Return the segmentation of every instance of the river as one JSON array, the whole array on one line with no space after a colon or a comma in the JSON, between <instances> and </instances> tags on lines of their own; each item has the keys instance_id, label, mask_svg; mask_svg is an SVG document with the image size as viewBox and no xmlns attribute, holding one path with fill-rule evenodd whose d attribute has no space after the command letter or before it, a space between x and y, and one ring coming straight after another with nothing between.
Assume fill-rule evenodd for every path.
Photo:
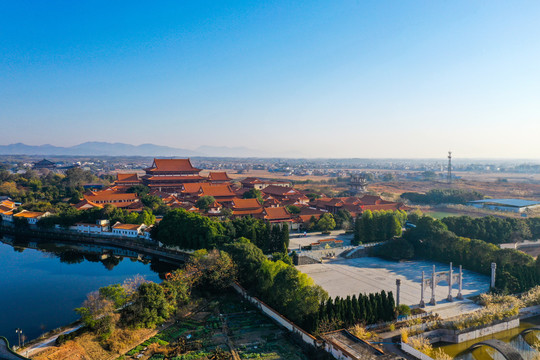
<instances>
[{"instance_id":1,"label":"river","mask_svg":"<svg viewBox=\"0 0 540 360\"><path fill-rule=\"evenodd\" d=\"M27 339L37 338L43 333L68 324L79 318L73 309L80 306L85 299L87 294L104 286L121 282L136 275L140 275L151 281L160 282L159 274L173 269L173 266L156 261L151 262L147 259L143 261L137 260L137 255L120 249L95 247L81 244L77 245L50 242L28 241L20 242L0 234L0 310L0 336L4 336L13 344L18 344L18 338L15 329L20 328Z\"/></svg>"}]
</instances>

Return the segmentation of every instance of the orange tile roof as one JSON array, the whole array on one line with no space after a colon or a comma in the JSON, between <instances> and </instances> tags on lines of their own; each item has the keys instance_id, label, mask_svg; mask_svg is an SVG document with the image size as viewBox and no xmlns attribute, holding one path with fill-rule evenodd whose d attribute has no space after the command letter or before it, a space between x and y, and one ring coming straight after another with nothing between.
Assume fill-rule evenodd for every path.
<instances>
[{"instance_id":1,"label":"orange tile roof","mask_svg":"<svg viewBox=\"0 0 540 360\"><path fill-rule=\"evenodd\" d=\"M94 203L93 202L86 200L88 199L83 199L82 201L72 206L79 210L86 205L90 205L90 206L99 208L103 208L103 205Z\"/></svg>"},{"instance_id":2,"label":"orange tile roof","mask_svg":"<svg viewBox=\"0 0 540 360\"><path fill-rule=\"evenodd\" d=\"M94 195L84 195L84 198L92 202L102 201L111 202L116 202L121 200L125 200L136 201L138 198L137 194L133 193L122 193L112 192L108 193L104 192L101 192Z\"/></svg>"},{"instance_id":3,"label":"orange tile roof","mask_svg":"<svg viewBox=\"0 0 540 360\"><path fill-rule=\"evenodd\" d=\"M10 211L14 210L10 207L4 206L5 205L0 205L0 213L4 213Z\"/></svg>"},{"instance_id":4,"label":"orange tile roof","mask_svg":"<svg viewBox=\"0 0 540 360\"><path fill-rule=\"evenodd\" d=\"M227 173L223 171L224 172L210 172L208 176L208 179L211 181L228 181L232 180L227 174Z\"/></svg>"},{"instance_id":5,"label":"orange tile roof","mask_svg":"<svg viewBox=\"0 0 540 360\"><path fill-rule=\"evenodd\" d=\"M113 224L113 229L131 230L137 230L143 225L131 224L115 224L114 226Z\"/></svg>"},{"instance_id":6,"label":"orange tile roof","mask_svg":"<svg viewBox=\"0 0 540 360\"><path fill-rule=\"evenodd\" d=\"M310 215L299 215L297 218L302 221L300 222L307 223L311 220L312 216L313 217L317 220L323 215L321 214L312 214Z\"/></svg>"},{"instance_id":7,"label":"orange tile roof","mask_svg":"<svg viewBox=\"0 0 540 360\"><path fill-rule=\"evenodd\" d=\"M183 189L182 193L192 194L197 193L200 191L201 185L205 184L206 183L202 183L198 182L199 183L183 183L182 185Z\"/></svg>"},{"instance_id":8,"label":"orange tile roof","mask_svg":"<svg viewBox=\"0 0 540 360\"><path fill-rule=\"evenodd\" d=\"M179 182L187 180L189 181L194 180L202 180L205 178L204 177L197 175L184 175L186 176L181 175L165 176L154 175L146 178L147 180L156 182L161 181L179 181Z\"/></svg>"},{"instance_id":9,"label":"orange tile roof","mask_svg":"<svg viewBox=\"0 0 540 360\"><path fill-rule=\"evenodd\" d=\"M275 207L273 208L264 208L265 215L264 218L271 221L274 220L290 220L291 216L286 209L287 208L281 207Z\"/></svg>"},{"instance_id":10,"label":"orange tile roof","mask_svg":"<svg viewBox=\"0 0 540 360\"><path fill-rule=\"evenodd\" d=\"M157 159L155 157L153 163L151 167L144 170L151 172L199 172L201 169L194 168L189 158L187 159Z\"/></svg>"},{"instance_id":11,"label":"orange tile roof","mask_svg":"<svg viewBox=\"0 0 540 360\"><path fill-rule=\"evenodd\" d=\"M363 203L361 204L370 205L374 205L378 204L382 201L383 201L380 196L372 195L365 195L359 200Z\"/></svg>"},{"instance_id":12,"label":"orange tile roof","mask_svg":"<svg viewBox=\"0 0 540 360\"><path fill-rule=\"evenodd\" d=\"M36 218L44 215L46 213L42 212L35 212L27 211L23 210L23 211L13 215L13 217L32 218Z\"/></svg>"},{"instance_id":13,"label":"orange tile roof","mask_svg":"<svg viewBox=\"0 0 540 360\"><path fill-rule=\"evenodd\" d=\"M264 211L262 207L258 209L239 210L233 210L233 212L232 212L234 216L242 216L253 215L253 216L257 215L261 215L263 212Z\"/></svg>"},{"instance_id":14,"label":"orange tile roof","mask_svg":"<svg viewBox=\"0 0 540 360\"><path fill-rule=\"evenodd\" d=\"M13 201L5 200L1 202L0 201L0 205L3 206L8 207L12 209L16 207L14 202Z\"/></svg>"},{"instance_id":15,"label":"orange tile roof","mask_svg":"<svg viewBox=\"0 0 540 360\"><path fill-rule=\"evenodd\" d=\"M139 178L137 173L117 173L117 182L139 182Z\"/></svg>"},{"instance_id":16,"label":"orange tile roof","mask_svg":"<svg viewBox=\"0 0 540 360\"><path fill-rule=\"evenodd\" d=\"M230 186L231 185L223 184L209 184L203 183L200 188L201 190L201 196L225 197L231 197L229 196L235 197L236 195L232 190Z\"/></svg>"},{"instance_id":17,"label":"orange tile roof","mask_svg":"<svg viewBox=\"0 0 540 360\"><path fill-rule=\"evenodd\" d=\"M250 199L243 199L235 198L233 201L233 208L238 209L247 209L262 208L262 206L258 200L258 199L254 198Z\"/></svg>"}]
</instances>

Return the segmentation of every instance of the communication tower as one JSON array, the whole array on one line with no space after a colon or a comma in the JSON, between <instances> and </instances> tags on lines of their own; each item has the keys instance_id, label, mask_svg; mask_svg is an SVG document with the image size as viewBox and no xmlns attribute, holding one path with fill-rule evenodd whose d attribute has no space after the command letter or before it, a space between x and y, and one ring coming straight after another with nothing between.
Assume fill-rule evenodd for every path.
<instances>
[{"instance_id":1,"label":"communication tower","mask_svg":"<svg viewBox=\"0 0 540 360\"><path fill-rule=\"evenodd\" d=\"M448 153L448 168L447 181L450 185L452 182L452 166L451 161L452 157L452 153L450 150Z\"/></svg>"}]
</instances>

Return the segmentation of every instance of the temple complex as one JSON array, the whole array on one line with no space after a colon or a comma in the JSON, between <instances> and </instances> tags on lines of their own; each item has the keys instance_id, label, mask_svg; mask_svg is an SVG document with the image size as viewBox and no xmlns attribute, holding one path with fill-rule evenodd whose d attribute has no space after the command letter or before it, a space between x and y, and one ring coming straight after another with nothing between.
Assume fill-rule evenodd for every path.
<instances>
[{"instance_id":1,"label":"temple complex","mask_svg":"<svg viewBox=\"0 0 540 360\"><path fill-rule=\"evenodd\" d=\"M152 189L156 189L163 192L174 193L180 193L182 190L182 184L189 183L200 182L207 179L199 175L201 170L194 167L191 163L190 159L154 159L151 167L144 169L146 173L142 178L143 183Z\"/></svg>"}]
</instances>

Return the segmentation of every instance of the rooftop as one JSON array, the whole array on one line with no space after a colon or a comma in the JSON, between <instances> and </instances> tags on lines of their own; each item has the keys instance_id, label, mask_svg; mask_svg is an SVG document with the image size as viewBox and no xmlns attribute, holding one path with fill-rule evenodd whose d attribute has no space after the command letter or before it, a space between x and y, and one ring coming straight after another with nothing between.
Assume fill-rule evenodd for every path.
<instances>
[{"instance_id":1,"label":"rooftop","mask_svg":"<svg viewBox=\"0 0 540 360\"><path fill-rule=\"evenodd\" d=\"M525 200L519 199L486 199L482 200L471 201L468 203L474 203L495 204L504 206L517 207L525 207L529 206L540 205L540 201Z\"/></svg>"},{"instance_id":2,"label":"rooftop","mask_svg":"<svg viewBox=\"0 0 540 360\"><path fill-rule=\"evenodd\" d=\"M151 167L144 170L151 172L199 172L201 169L194 168L189 158L187 159L157 159L155 158Z\"/></svg>"},{"instance_id":3,"label":"rooftop","mask_svg":"<svg viewBox=\"0 0 540 360\"><path fill-rule=\"evenodd\" d=\"M137 230L144 225L130 224L115 224L113 227L113 229L130 230Z\"/></svg>"}]
</instances>

